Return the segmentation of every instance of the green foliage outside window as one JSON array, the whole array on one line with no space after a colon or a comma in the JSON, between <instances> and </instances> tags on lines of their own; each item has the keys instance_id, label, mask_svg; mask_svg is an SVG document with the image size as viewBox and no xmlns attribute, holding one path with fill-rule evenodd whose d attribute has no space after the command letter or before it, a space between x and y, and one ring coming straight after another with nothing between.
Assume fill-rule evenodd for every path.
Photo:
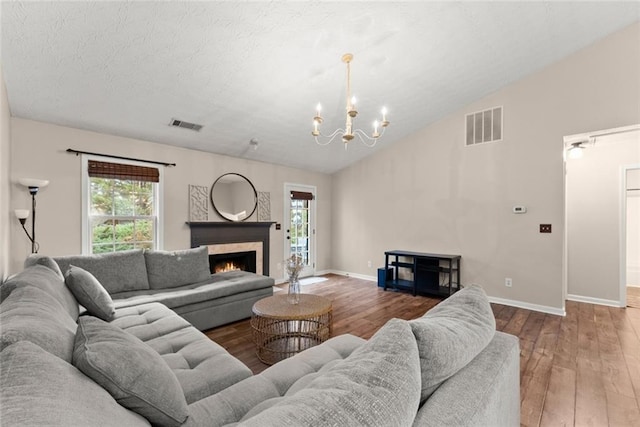
<instances>
[{"instance_id":1,"label":"green foliage outside window","mask_svg":"<svg viewBox=\"0 0 640 427\"><path fill-rule=\"evenodd\" d=\"M91 203L90 207L91 227L91 243L92 253L100 253L139 248L147 248L152 249L154 245L155 227L156 218L154 212L154 183L129 180L98 178L90 178L90 185Z\"/></svg>"}]
</instances>

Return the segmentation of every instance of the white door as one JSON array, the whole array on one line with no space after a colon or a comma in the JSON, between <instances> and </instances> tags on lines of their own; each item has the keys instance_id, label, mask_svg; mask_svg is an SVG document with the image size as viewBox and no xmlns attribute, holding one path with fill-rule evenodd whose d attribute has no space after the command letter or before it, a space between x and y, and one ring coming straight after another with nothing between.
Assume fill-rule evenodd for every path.
<instances>
[{"instance_id":1,"label":"white door","mask_svg":"<svg viewBox=\"0 0 640 427\"><path fill-rule=\"evenodd\" d=\"M315 274L315 229L316 203L316 187L292 184L285 184L285 216L284 220L285 234L285 247L284 249L285 259L294 254L298 255L302 258L304 265L299 277L311 276Z\"/></svg>"}]
</instances>

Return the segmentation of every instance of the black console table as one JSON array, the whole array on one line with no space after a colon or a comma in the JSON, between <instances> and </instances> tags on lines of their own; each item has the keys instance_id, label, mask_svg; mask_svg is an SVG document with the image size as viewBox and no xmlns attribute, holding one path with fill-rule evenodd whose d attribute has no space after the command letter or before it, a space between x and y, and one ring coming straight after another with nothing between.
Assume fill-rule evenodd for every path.
<instances>
[{"instance_id":1,"label":"black console table","mask_svg":"<svg viewBox=\"0 0 640 427\"><path fill-rule=\"evenodd\" d=\"M412 291L414 296L419 292L446 297L459 290L461 281L460 276L461 255L436 254L397 250L385 251L385 272L389 272L390 265L395 271L393 275L389 274L384 283L384 291L389 287L395 289ZM413 280L400 279L398 274L400 268L410 269L413 274ZM448 277L448 283L440 283L440 276L441 272ZM390 257L394 259L390 261Z\"/></svg>"}]
</instances>

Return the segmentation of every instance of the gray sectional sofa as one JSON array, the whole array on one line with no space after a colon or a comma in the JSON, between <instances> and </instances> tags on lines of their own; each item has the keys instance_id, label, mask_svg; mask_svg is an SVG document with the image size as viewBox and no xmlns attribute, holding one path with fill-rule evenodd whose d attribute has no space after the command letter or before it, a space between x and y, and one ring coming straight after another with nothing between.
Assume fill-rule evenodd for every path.
<instances>
[{"instance_id":1,"label":"gray sectional sofa","mask_svg":"<svg viewBox=\"0 0 640 427\"><path fill-rule=\"evenodd\" d=\"M257 375L166 305L133 295L118 307L96 276L73 264L62 274L64 263L43 256L0 286L0 417L3 426L142 426L146 425L187 426L411 426L519 426L519 343L516 337L495 331L495 321L484 291L476 286L465 288L414 321L392 319L367 341L349 334L333 337L324 343L274 365Z\"/></svg>"},{"instance_id":2,"label":"gray sectional sofa","mask_svg":"<svg viewBox=\"0 0 640 427\"><path fill-rule=\"evenodd\" d=\"M268 277L238 270L214 274L210 274L207 248L203 246L198 248L176 251L153 251L133 250L95 255L81 255L54 257L62 272L66 272L71 264L91 272L97 278L111 296L117 308L137 305L153 302L160 302L180 315L199 330L205 330L224 324L250 317L253 304L257 301L273 294L274 279ZM26 266L37 264L41 256L33 255L27 259Z\"/></svg>"}]
</instances>

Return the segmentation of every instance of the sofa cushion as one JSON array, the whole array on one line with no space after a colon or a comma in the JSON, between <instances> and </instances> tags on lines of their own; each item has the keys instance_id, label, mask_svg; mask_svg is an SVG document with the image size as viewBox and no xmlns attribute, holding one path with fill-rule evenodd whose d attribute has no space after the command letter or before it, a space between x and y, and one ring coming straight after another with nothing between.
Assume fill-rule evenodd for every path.
<instances>
[{"instance_id":1,"label":"sofa cushion","mask_svg":"<svg viewBox=\"0 0 640 427\"><path fill-rule=\"evenodd\" d=\"M188 408L180 384L167 365L157 353L138 339L117 327L92 316L83 316L79 319L73 356L73 362L81 371L107 390L121 405L142 415L155 425L170 426L179 426L188 418Z\"/></svg>"},{"instance_id":2,"label":"sofa cushion","mask_svg":"<svg viewBox=\"0 0 640 427\"><path fill-rule=\"evenodd\" d=\"M133 290L142 290L149 289L146 267L142 249L136 249L102 254L88 255L78 255L55 257L54 259L59 265L61 270L66 272L70 265L74 265L91 272L110 294Z\"/></svg>"},{"instance_id":3,"label":"sofa cushion","mask_svg":"<svg viewBox=\"0 0 640 427\"><path fill-rule=\"evenodd\" d=\"M2 425L13 426L147 426L150 425L143 417L122 407L102 388L70 364L45 351L34 344L23 340L6 348L0 354L0 408L2 408Z\"/></svg>"},{"instance_id":4,"label":"sofa cushion","mask_svg":"<svg viewBox=\"0 0 640 427\"><path fill-rule=\"evenodd\" d=\"M23 266L25 269L32 266L37 265L42 265L51 269L62 279L64 280L64 275L60 269L57 263L50 257L45 255L36 254L32 254L26 258Z\"/></svg>"},{"instance_id":5,"label":"sofa cushion","mask_svg":"<svg viewBox=\"0 0 640 427\"><path fill-rule=\"evenodd\" d=\"M194 403L189 406L190 415L184 427L194 427L204 425L212 427L221 426L237 422L253 408L265 401L283 396L295 381L303 376L316 372L326 366L340 362L347 357L357 348L363 345L366 341L359 337L346 334L332 338L317 346L308 349L276 364L266 369L260 374L252 376L217 393Z\"/></svg>"},{"instance_id":6,"label":"sofa cushion","mask_svg":"<svg viewBox=\"0 0 640 427\"><path fill-rule=\"evenodd\" d=\"M19 341L29 341L37 345L46 351L68 362L71 362L76 327L76 323L63 308L59 301L40 288L33 286L26 285L16 288L0 305L0 349L7 347Z\"/></svg>"},{"instance_id":7,"label":"sofa cushion","mask_svg":"<svg viewBox=\"0 0 640 427\"><path fill-rule=\"evenodd\" d=\"M145 259L150 289L160 289L171 288L194 283L201 282L208 279L211 274L209 264L208 249L205 245L200 247L191 249L174 251L145 251L144 255Z\"/></svg>"},{"instance_id":8,"label":"sofa cushion","mask_svg":"<svg viewBox=\"0 0 640 427\"><path fill-rule=\"evenodd\" d=\"M461 290L436 306L419 319L412 320L410 324L417 341L421 360L422 394L421 398L423 402L446 380L465 366L481 352L491 340L495 333L495 319L490 305L485 293L481 287L473 285Z\"/></svg>"},{"instance_id":9,"label":"sofa cushion","mask_svg":"<svg viewBox=\"0 0 640 427\"><path fill-rule=\"evenodd\" d=\"M17 288L25 286L32 286L40 289L51 297L59 302L63 309L74 321L78 319L79 311L78 302L65 284L63 276L49 268L42 265L35 265L25 269L9 279L0 286L0 301L3 301L11 292Z\"/></svg>"},{"instance_id":10,"label":"sofa cushion","mask_svg":"<svg viewBox=\"0 0 640 427\"><path fill-rule=\"evenodd\" d=\"M163 305L156 303L118 309L112 324L135 336L158 353L171 369L182 387L184 395L189 404L216 393L252 375L251 370L216 343L192 326L185 320Z\"/></svg>"},{"instance_id":11,"label":"sofa cushion","mask_svg":"<svg viewBox=\"0 0 640 427\"><path fill-rule=\"evenodd\" d=\"M139 291L125 292L112 295L117 308L126 306L137 305L152 302L160 302L170 308L174 308L235 295L260 289L272 289L274 282L272 278L243 271L238 270L210 275L205 281L181 286L169 289L152 289L145 291Z\"/></svg>"},{"instance_id":12,"label":"sofa cushion","mask_svg":"<svg viewBox=\"0 0 640 427\"><path fill-rule=\"evenodd\" d=\"M88 313L101 319L107 321L111 321L115 314L115 309L114 304L109 294L100 283L92 274L81 268L71 265L67 271L65 277L65 282L81 305L86 308Z\"/></svg>"},{"instance_id":13,"label":"sofa cushion","mask_svg":"<svg viewBox=\"0 0 640 427\"><path fill-rule=\"evenodd\" d=\"M266 401L262 412L256 414L252 411L240 421L240 425L253 426L275 425L284 426L312 425L317 426L354 425L411 425L419 407L420 395L420 365L417 346L410 327L405 320L393 319L386 324L365 344L353 352L348 358L332 367L309 383L306 387L281 399L271 399L272 407Z\"/></svg>"}]
</instances>

